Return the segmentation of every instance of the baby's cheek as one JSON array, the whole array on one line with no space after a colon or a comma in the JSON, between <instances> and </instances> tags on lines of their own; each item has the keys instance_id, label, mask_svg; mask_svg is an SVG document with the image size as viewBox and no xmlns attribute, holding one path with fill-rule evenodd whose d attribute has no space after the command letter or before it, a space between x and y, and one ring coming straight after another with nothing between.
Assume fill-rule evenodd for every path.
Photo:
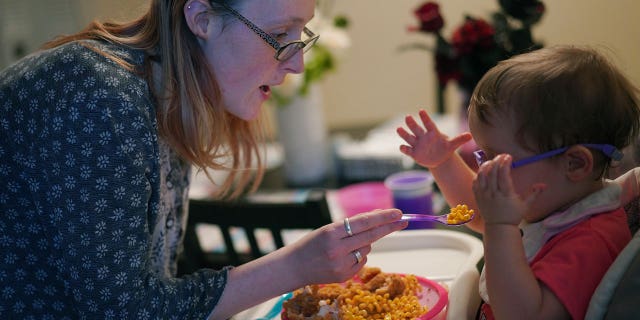
<instances>
[{"instance_id":1,"label":"baby's cheek","mask_svg":"<svg viewBox=\"0 0 640 320\"><path fill-rule=\"evenodd\" d=\"M533 206L528 209L528 211L523 215L523 220L529 223L533 223L538 222L542 220L548 215L543 209Z\"/></svg>"},{"instance_id":2,"label":"baby's cheek","mask_svg":"<svg viewBox=\"0 0 640 320\"><path fill-rule=\"evenodd\" d=\"M551 193L548 191L544 190L537 194L536 198L530 203L524 216L524 220L531 223L536 222L542 220L552 212L556 210L557 208ZM529 190L526 192L526 196L529 196L533 194L533 190Z\"/></svg>"},{"instance_id":3,"label":"baby's cheek","mask_svg":"<svg viewBox=\"0 0 640 320\"><path fill-rule=\"evenodd\" d=\"M531 178L528 172L523 171L527 169L525 166L521 168L513 169L511 171L511 178L514 191L520 196L524 198L529 195L532 191L532 186L535 182L535 177Z\"/></svg>"}]
</instances>

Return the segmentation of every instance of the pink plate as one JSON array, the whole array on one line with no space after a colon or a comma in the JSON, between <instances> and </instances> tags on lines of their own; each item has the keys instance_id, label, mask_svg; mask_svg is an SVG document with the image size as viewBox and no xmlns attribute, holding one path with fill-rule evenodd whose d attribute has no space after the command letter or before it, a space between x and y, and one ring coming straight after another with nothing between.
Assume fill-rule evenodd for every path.
<instances>
[{"instance_id":1,"label":"pink plate","mask_svg":"<svg viewBox=\"0 0 640 320\"><path fill-rule=\"evenodd\" d=\"M421 294L420 301L423 306L427 306L429 311L418 319L422 320L428 320L434 318L441 313L448 303L448 293L446 289L439 284L435 282L428 279L422 277L416 276L418 282L422 285L423 289Z\"/></svg>"},{"instance_id":2,"label":"pink plate","mask_svg":"<svg viewBox=\"0 0 640 320\"><path fill-rule=\"evenodd\" d=\"M446 289L436 282L420 276L416 276L419 284L424 288L418 297L421 305L428 307L428 312L417 318L420 320L428 320L433 319L441 313L448 303L448 293ZM283 308L281 315L281 320L288 320L285 310ZM357 275L353 280L358 280Z\"/></svg>"},{"instance_id":3,"label":"pink plate","mask_svg":"<svg viewBox=\"0 0 640 320\"><path fill-rule=\"evenodd\" d=\"M393 202L390 190L385 187L383 182L363 182L346 186L337 191L338 202L344 211L346 217L350 217L360 213L371 211L377 209L387 209L393 207Z\"/></svg>"}]
</instances>

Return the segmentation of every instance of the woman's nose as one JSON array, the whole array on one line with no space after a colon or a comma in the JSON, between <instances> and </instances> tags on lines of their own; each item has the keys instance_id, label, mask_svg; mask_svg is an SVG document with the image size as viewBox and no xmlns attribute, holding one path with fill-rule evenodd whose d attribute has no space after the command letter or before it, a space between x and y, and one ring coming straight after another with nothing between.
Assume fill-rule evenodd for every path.
<instances>
[{"instance_id":1,"label":"woman's nose","mask_svg":"<svg viewBox=\"0 0 640 320\"><path fill-rule=\"evenodd\" d=\"M298 74L303 72L304 70L304 56L303 58L304 53L301 49L293 56L287 60L283 62L288 72Z\"/></svg>"}]
</instances>

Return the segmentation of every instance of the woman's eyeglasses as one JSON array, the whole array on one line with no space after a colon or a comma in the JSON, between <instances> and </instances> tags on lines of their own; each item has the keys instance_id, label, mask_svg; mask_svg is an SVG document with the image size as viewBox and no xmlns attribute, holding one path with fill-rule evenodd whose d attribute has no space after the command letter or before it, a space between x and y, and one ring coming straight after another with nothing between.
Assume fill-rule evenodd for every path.
<instances>
[{"instance_id":1,"label":"woman's eyeglasses","mask_svg":"<svg viewBox=\"0 0 640 320\"><path fill-rule=\"evenodd\" d=\"M305 52L315 45L319 37L306 27L304 27L303 32L308 38L305 40L297 40L281 44L271 36L227 4L222 1L217 3L221 5L259 36L268 44L276 50L275 59L279 61L285 61L294 56L298 51L302 50Z\"/></svg>"},{"instance_id":2,"label":"woman's eyeglasses","mask_svg":"<svg viewBox=\"0 0 640 320\"><path fill-rule=\"evenodd\" d=\"M541 160L552 157L556 155L560 154L566 151L570 147L565 147L556 149L543 153L512 162L511 168L515 168ZM598 150L604 153L605 155L613 160L617 161L621 160L623 156L622 152L612 145L606 144L580 144L580 145ZM483 150L478 150L473 152L478 166L480 166L485 162L489 160Z\"/></svg>"}]
</instances>

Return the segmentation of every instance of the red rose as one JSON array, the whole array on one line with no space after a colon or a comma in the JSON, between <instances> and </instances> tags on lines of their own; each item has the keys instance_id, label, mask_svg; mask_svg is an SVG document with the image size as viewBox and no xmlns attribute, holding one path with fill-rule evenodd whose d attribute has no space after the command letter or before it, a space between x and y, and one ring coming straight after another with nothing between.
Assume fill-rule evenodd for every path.
<instances>
[{"instance_id":1,"label":"red rose","mask_svg":"<svg viewBox=\"0 0 640 320\"><path fill-rule=\"evenodd\" d=\"M452 36L452 44L458 54L463 55L470 54L477 50L482 50L492 48L495 44L494 36L495 30L489 23L481 19L475 19L470 17L466 17L465 23L455 30Z\"/></svg>"},{"instance_id":2,"label":"red rose","mask_svg":"<svg viewBox=\"0 0 640 320\"><path fill-rule=\"evenodd\" d=\"M528 23L535 23L539 21L542 16L545 12L545 8L544 3L538 0L499 0L500 7L508 14L516 19L524 21Z\"/></svg>"},{"instance_id":3,"label":"red rose","mask_svg":"<svg viewBox=\"0 0 640 320\"><path fill-rule=\"evenodd\" d=\"M444 24L444 21L439 11L439 5L433 2L426 2L413 12L420 22L420 26L419 31L430 33L431 32L436 33L440 31Z\"/></svg>"}]
</instances>

